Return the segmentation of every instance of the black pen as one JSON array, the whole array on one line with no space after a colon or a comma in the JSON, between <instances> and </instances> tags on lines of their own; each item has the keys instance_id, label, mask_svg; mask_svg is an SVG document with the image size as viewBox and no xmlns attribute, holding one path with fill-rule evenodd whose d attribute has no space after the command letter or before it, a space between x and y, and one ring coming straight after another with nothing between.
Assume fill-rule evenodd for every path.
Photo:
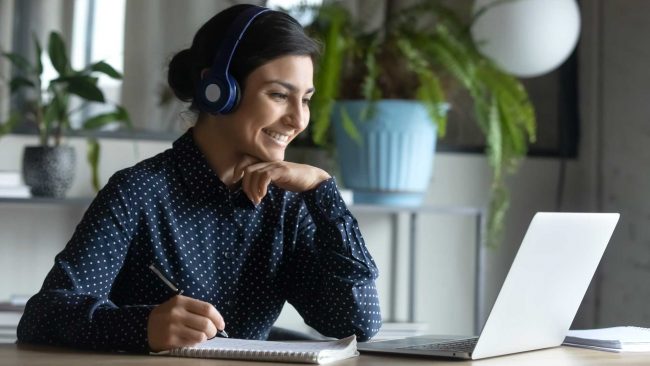
<instances>
[{"instance_id":1,"label":"black pen","mask_svg":"<svg viewBox=\"0 0 650 366\"><path fill-rule=\"evenodd\" d=\"M154 264L150 264L149 267L170 289L176 293L176 295L181 295L183 292L183 290L179 288L163 275L161 271L157 268L156 268ZM217 330L217 335L222 337L225 338L229 338L228 334L223 330Z\"/></svg>"}]
</instances>

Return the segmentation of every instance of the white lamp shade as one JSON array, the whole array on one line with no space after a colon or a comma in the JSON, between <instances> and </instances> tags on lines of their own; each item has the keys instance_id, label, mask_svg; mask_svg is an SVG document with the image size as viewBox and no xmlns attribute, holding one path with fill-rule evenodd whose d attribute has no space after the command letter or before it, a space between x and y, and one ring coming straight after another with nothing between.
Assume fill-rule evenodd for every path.
<instances>
[{"instance_id":1,"label":"white lamp shade","mask_svg":"<svg viewBox=\"0 0 650 366\"><path fill-rule=\"evenodd\" d=\"M519 0L509 1L491 0L475 0L474 13L492 3L497 2L477 18L471 29L471 34L480 52L492 60L505 71L520 77L531 77L538 76L553 70L565 61L574 49L578 39L580 27L580 16L578 6L575 0Z\"/></svg>"}]
</instances>

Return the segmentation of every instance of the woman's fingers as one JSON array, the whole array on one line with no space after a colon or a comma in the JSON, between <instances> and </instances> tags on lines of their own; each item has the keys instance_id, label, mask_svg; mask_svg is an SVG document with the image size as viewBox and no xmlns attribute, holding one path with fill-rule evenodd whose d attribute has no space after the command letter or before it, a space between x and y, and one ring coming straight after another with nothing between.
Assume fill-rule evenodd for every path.
<instances>
[{"instance_id":1,"label":"woman's fingers","mask_svg":"<svg viewBox=\"0 0 650 366\"><path fill-rule=\"evenodd\" d=\"M260 163L260 160L246 154L238 163L235 167L233 173L233 184L239 181L243 178L246 169L250 166Z\"/></svg>"},{"instance_id":2,"label":"woman's fingers","mask_svg":"<svg viewBox=\"0 0 650 366\"><path fill-rule=\"evenodd\" d=\"M260 178L258 182L258 187L260 194L260 202L263 197L265 197L268 192L268 187L269 185L272 181L272 172L270 171L265 170L265 171L260 172Z\"/></svg>"},{"instance_id":3,"label":"woman's fingers","mask_svg":"<svg viewBox=\"0 0 650 366\"><path fill-rule=\"evenodd\" d=\"M262 198L265 196L265 187L262 187L265 181L271 182L266 177L267 173L263 172L273 163L259 163L247 167L244 172L244 176L242 186L242 188L251 201L256 205L260 203Z\"/></svg>"},{"instance_id":4,"label":"woman's fingers","mask_svg":"<svg viewBox=\"0 0 650 366\"><path fill-rule=\"evenodd\" d=\"M271 176L272 172L271 168L268 166L257 170L252 173L251 182L251 188L252 192L256 199L255 204L259 204L263 198L267 193L267 188L271 181Z\"/></svg>"},{"instance_id":5,"label":"woman's fingers","mask_svg":"<svg viewBox=\"0 0 650 366\"><path fill-rule=\"evenodd\" d=\"M258 205L268 192L268 186L272 181L281 188L295 192L303 192L307 190L313 189L325 180L330 178L329 174L321 169L307 165L280 161L278 162L266 162L251 164L242 169L242 189L249 199L255 204ZM243 166L240 162L237 167Z\"/></svg>"},{"instance_id":6,"label":"woman's fingers","mask_svg":"<svg viewBox=\"0 0 650 366\"><path fill-rule=\"evenodd\" d=\"M217 333L217 328L213 320L208 317L204 316L197 315L193 313L187 312L183 320L183 324L187 327L199 332L204 333L207 339L213 338Z\"/></svg>"},{"instance_id":7,"label":"woman's fingers","mask_svg":"<svg viewBox=\"0 0 650 366\"><path fill-rule=\"evenodd\" d=\"M218 330L225 329L225 323L220 313L209 303L200 300L178 295L154 308L149 316L147 332L149 345L153 352L191 344L199 343L215 336Z\"/></svg>"},{"instance_id":8,"label":"woman's fingers","mask_svg":"<svg viewBox=\"0 0 650 366\"><path fill-rule=\"evenodd\" d=\"M196 315L207 318L213 323L217 330L221 330L225 329L225 321L221 315L212 304L199 300L191 298L186 298L189 300L185 308L187 311Z\"/></svg>"},{"instance_id":9,"label":"woman's fingers","mask_svg":"<svg viewBox=\"0 0 650 366\"><path fill-rule=\"evenodd\" d=\"M257 204L257 198L255 194L254 181L255 177L253 172L255 171L251 167L247 167L244 174L242 181L242 189L249 199L249 200L255 204Z\"/></svg>"},{"instance_id":10,"label":"woman's fingers","mask_svg":"<svg viewBox=\"0 0 650 366\"><path fill-rule=\"evenodd\" d=\"M176 335L177 339L178 339L176 347L184 346L188 346L203 342L210 338L203 332L188 327L180 328Z\"/></svg>"}]
</instances>

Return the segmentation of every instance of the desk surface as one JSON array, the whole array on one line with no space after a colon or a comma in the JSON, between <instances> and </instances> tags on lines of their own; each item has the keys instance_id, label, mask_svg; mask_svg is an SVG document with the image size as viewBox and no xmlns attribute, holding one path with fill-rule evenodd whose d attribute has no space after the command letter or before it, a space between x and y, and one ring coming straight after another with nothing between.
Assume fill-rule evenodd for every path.
<instances>
[{"instance_id":1,"label":"desk surface","mask_svg":"<svg viewBox=\"0 0 650 366\"><path fill-rule=\"evenodd\" d=\"M451 360L362 355L356 358L345 360L330 365L339 366L355 366L436 365L478 365L482 366L505 365L515 365L519 366L534 365L546 366L550 365L557 366L569 365L573 366L590 365L650 365L650 353L613 353L568 347L557 347L558 348L523 353L482 360L461 362ZM285 365L295 366L297 364L287 364L225 360L214 360L119 354L95 353L48 347L8 344L0 344L0 365L23 365L27 366L38 365L48 366L107 365L151 365L160 366L167 365L224 366L239 366L254 365L258 366Z\"/></svg>"}]
</instances>

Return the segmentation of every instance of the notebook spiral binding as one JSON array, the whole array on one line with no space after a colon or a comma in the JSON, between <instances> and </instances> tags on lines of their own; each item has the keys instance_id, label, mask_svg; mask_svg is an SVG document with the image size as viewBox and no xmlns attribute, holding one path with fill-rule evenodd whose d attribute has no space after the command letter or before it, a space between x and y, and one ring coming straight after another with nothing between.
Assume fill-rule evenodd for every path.
<instances>
[{"instance_id":1,"label":"notebook spiral binding","mask_svg":"<svg viewBox=\"0 0 650 366\"><path fill-rule=\"evenodd\" d=\"M317 362L317 354L313 352L276 351L261 351L247 350L225 349L216 350L214 349L205 349L188 347L184 347L173 351L170 353L175 356L179 356L201 358L211 358L244 359L261 358L272 361L291 361L295 362L297 358L309 362Z\"/></svg>"}]
</instances>

